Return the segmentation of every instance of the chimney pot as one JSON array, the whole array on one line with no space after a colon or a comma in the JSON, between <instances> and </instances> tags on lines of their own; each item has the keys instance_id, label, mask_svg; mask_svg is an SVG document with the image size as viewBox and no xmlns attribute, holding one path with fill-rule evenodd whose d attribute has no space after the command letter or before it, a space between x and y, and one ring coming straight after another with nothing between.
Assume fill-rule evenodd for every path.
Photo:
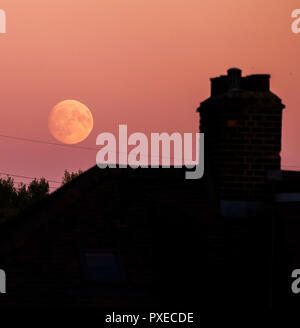
<instances>
[{"instance_id":1,"label":"chimney pot","mask_svg":"<svg viewBox=\"0 0 300 328\"><path fill-rule=\"evenodd\" d=\"M239 89L241 86L241 77L242 73L241 69L237 68L229 68L227 72L229 80L229 89Z\"/></svg>"}]
</instances>

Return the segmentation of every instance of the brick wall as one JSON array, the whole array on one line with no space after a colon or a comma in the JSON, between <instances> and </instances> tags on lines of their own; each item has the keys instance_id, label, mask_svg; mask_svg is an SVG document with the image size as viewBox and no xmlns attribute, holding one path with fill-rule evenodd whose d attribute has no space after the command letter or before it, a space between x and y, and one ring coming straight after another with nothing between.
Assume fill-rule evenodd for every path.
<instances>
[{"instance_id":1,"label":"brick wall","mask_svg":"<svg viewBox=\"0 0 300 328\"><path fill-rule=\"evenodd\" d=\"M218 193L221 199L235 199L258 200L265 199L267 188L266 174L268 170L280 170L281 133L282 111L284 107L278 97L268 90L269 75L257 75L245 77L239 77L238 69L228 70L228 76L212 79L212 97L200 104L198 110L200 114L200 131L205 133L205 158L206 166L212 171L218 186ZM231 74L238 74L232 78Z\"/></svg>"}]
</instances>

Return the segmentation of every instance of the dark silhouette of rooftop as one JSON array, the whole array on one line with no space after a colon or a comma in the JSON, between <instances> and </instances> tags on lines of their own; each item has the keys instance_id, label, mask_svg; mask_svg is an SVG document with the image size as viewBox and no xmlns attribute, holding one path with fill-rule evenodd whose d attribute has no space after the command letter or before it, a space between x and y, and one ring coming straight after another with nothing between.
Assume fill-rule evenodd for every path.
<instances>
[{"instance_id":1,"label":"dark silhouette of rooftop","mask_svg":"<svg viewBox=\"0 0 300 328\"><path fill-rule=\"evenodd\" d=\"M102 170L95 166L25 211L19 216L0 227L0 267L6 270L8 278L7 294L0 298L1 305L42 306L95 306L101 308L144 308L166 306L179 309L191 308L262 307L293 304L298 302L290 293L290 273L299 263L298 215L300 207L299 172L282 171L280 167L282 100L270 91L270 76L265 74L242 77L241 70L233 67L226 75L211 79L212 85L211 97L202 102L198 110L200 114L200 130L205 133L205 176L199 180L185 180L185 169L172 168L168 169L108 169Z\"/></svg>"}]
</instances>

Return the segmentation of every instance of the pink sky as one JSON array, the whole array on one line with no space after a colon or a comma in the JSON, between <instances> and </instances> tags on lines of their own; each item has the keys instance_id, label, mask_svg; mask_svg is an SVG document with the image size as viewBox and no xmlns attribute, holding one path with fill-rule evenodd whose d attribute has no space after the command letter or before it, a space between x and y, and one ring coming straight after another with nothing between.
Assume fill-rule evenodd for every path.
<instances>
[{"instance_id":1,"label":"pink sky","mask_svg":"<svg viewBox=\"0 0 300 328\"><path fill-rule=\"evenodd\" d=\"M2 0L0 7L7 13L7 34L0 34L0 134L56 142L48 131L47 121L50 110L58 102L65 99L76 99L86 104L91 110L94 117L94 131L80 146L96 147L96 136L102 132L116 132L119 124L128 124L129 132L197 132L199 117L195 111L201 101L209 97L210 85L209 78L225 73L230 66L241 67L243 74L264 73L271 74L271 87L287 107L284 111L282 165L284 169L294 165L300 168L299 146L300 142L300 86L300 34L293 34L291 30L291 12L300 6L299 0L212 0L208 1L190 0ZM60 180L64 170L86 169L95 165L96 151L77 150L10 140L0 137L0 148L1 154L0 171L16 174Z\"/></svg>"}]
</instances>

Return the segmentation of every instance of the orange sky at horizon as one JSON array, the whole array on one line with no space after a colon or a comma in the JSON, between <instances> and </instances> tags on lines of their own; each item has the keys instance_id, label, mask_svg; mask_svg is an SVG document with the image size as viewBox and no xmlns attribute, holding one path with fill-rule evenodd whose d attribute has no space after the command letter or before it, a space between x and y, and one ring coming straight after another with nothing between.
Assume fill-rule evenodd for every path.
<instances>
[{"instance_id":1,"label":"orange sky at horizon","mask_svg":"<svg viewBox=\"0 0 300 328\"><path fill-rule=\"evenodd\" d=\"M0 134L55 142L48 129L48 116L52 108L59 102L66 99L76 99L89 107L94 116L94 130L86 140L78 145L84 147L96 147L96 136L102 132L117 132L119 124L128 124L128 132L198 132L199 118L195 108L210 95L210 82L208 78L224 74L229 67L241 67L243 75L264 73L271 74L271 90L278 95L286 106L283 118L282 167L288 169L295 165L300 171L300 128L300 94L299 90L300 72L300 34L293 34L291 30L293 9L300 8L300 2L296 0L232 0L212 0L208 1L192 0L70 0L2 0L0 7L7 12L7 34L0 34ZM72 149L0 138L1 161L0 172L37 177L44 176L53 180L60 180L64 170L86 169L95 165L96 151Z\"/></svg>"}]
</instances>

